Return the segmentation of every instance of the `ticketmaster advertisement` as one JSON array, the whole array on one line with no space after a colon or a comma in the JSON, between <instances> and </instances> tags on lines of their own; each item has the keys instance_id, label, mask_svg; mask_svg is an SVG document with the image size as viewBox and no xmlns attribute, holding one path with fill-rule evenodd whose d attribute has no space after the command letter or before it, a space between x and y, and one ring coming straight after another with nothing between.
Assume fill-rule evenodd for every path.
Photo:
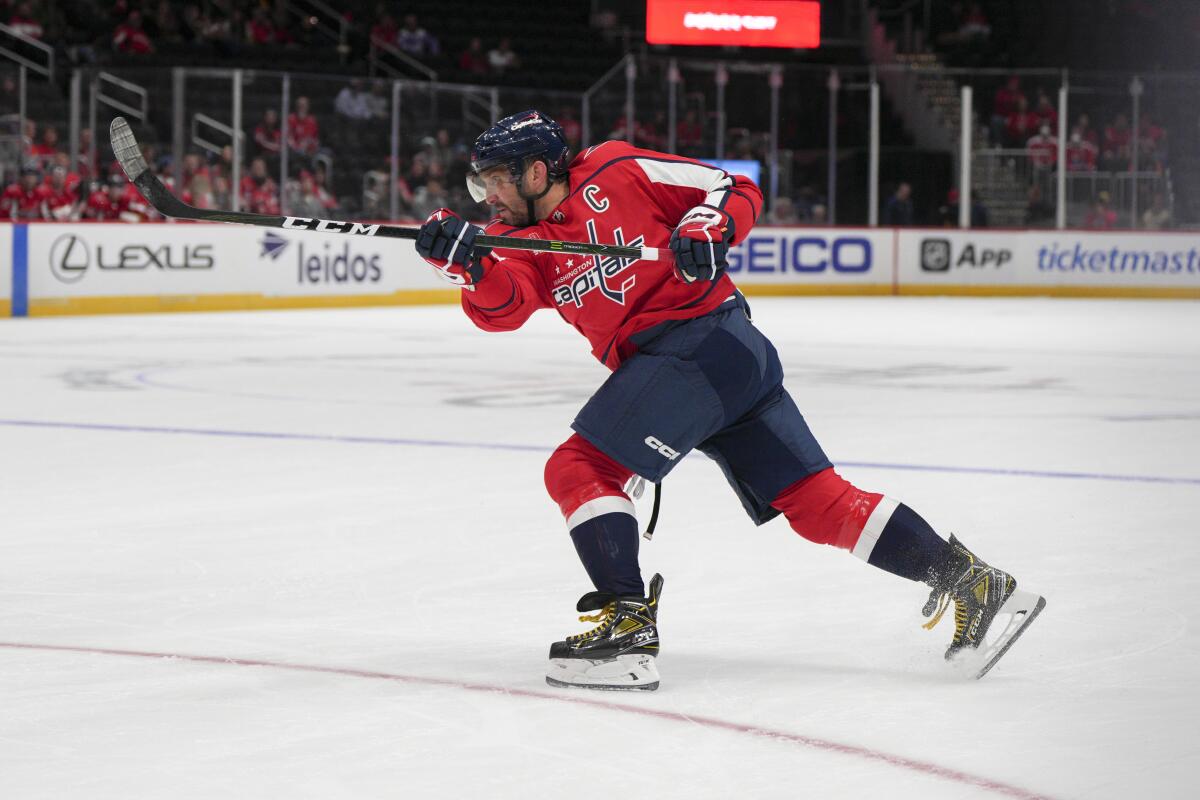
<instances>
[{"instance_id":1,"label":"ticketmaster advertisement","mask_svg":"<svg viewBox=\"0 0 1200 800\"><path fill-rule=\"evenodd\" d=\"M931 229L910 229L898 231L898 286L901 293L928 290L952 292L993 287L997 293L1200 297L1200 235L1186 232L1124 233L1096 233L1080 231L1009 231L1002 233Z\"/></svg>"}]
</instances>

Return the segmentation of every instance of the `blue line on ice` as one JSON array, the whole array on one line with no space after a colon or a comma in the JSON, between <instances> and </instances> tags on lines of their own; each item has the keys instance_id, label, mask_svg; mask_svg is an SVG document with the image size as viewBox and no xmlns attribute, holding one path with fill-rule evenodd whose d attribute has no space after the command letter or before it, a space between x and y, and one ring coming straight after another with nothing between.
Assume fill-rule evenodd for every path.
<instances>
[{"instance_id":1,"label":"blue line on ice","mask_svg":"<svg viewBox=\"0 0 1200 800\"><path fill-rule=\"evenodd\" d=\"M503 451L549 453L551 448L539 445L482 442L465 442L444 440L259 431L248 431L93 423L0 419L1 426L96 431L261 439L403 446L499 450ZM1023 477L1188 485L1200 486L1200 478L1020 469L848 461L834 459L837 466L890 470Z\"/></svg>"}]
</instances>

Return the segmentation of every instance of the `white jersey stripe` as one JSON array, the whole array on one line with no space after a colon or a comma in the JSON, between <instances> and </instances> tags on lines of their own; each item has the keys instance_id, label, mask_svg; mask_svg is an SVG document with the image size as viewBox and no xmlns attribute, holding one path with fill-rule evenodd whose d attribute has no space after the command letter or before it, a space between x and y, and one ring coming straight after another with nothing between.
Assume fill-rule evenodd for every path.
<instances>
[{"instance_id":1,"label":"white jersey stripe","mask_svg":"<svg viewBox=\"0 0 1200 800\"><path fill-rule=\"evenodd\" d=\"M709 197L705 201L715 205L719 203L711 203L714 193L719 193L717 200L723 199L725 190L733 185L733 179L723 170L704 165L685 162L664 161L638 158L634 160L652 182L704 190Z\"/></svg>"},{"instance_id":2,"label":"white jersey stripe","mask_svg":"<svg viewBox=\"0 0 1200 800\"><path fill-rule=\"evenodd\" d=\"M625 496L602 496L585 503L575 510L566 521L568 529L572 530L579 525L591 519L610 513L626 513L636 518L635 508L632 502Z\"/></svg>"},{"instance_id":3,"label":"white jersey stripe","mask_svg":"<svg viewBox=\"0 0 1200 800\"><path fill-rule=\"evenodd\" d=\"M868 560L879 538L899 503L895 500L885 496L880 501L868 519L852 551L853 555L864 561Z\"/></svg>"}]
</instances>

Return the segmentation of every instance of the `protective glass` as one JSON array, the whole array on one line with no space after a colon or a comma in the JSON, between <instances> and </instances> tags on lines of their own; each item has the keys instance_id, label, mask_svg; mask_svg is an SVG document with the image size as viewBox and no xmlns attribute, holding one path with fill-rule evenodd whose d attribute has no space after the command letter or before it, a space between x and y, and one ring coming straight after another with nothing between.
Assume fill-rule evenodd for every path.
<instances>
[{"instance_id":1,"label":"protective glass","mask_svg":"<svg viewBox=\"0 0 1200 800\"><path fill-rule=\"evenodd\" d=\"M509 172L502 170L496 170L487 175L468 173L466 180L467 188L472 198L477 202L484 202L488 196L499 192L509 185L515 185L517 181Z\"/></svg>"}]
</instances>

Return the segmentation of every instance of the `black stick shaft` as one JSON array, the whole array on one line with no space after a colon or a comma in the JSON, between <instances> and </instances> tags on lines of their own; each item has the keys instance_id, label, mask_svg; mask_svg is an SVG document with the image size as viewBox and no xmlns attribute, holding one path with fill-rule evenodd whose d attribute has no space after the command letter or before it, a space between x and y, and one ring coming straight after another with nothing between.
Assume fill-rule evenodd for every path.
<instances>
[{"instance_id":1,"label":"black stick shaft","mask_svg":"<svg viewBox=\"0 0 1200 800\"><path fill-rule=\"evenodd\" d=\"M419 228L378 223L365 223L202 209L185 204L172 194L148 168L135 137L125 119L117 116L110 125L110 140L115 156L129 178L155 210L168 217L201 221L252 225L277 228L349 234L354 235L415 240ZM635 247L607 244L536 239L480 234L475 240L477 246L540 252L554 252L645 260L669 260L671 251L663 248Z\"/></svg>"}]
</instances>

